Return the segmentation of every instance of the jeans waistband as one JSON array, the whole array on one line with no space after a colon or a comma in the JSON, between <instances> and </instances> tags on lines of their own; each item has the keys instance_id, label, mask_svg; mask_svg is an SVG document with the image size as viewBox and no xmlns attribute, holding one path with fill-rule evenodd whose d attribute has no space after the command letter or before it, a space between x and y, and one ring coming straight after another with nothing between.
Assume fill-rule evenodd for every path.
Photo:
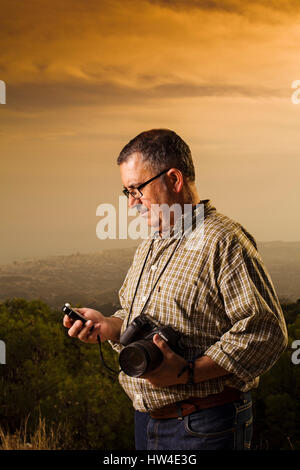
<instances>
[{"instance_id":1,"label":"jeans waistband","mask_svg":"<svg viewBox=\"0 0 300 470\"><path fill-rule=\"evenodd\" d=\"M242 392L234 388L226 387L222 392L202 398L200 397L191 397L183 401L170 404L156 410L150 411L150 416L153 418L158 419L181 418L199 410L215 407L242 399L246 402L251 398L250 392Z\"/></svg>"}]
</instances>

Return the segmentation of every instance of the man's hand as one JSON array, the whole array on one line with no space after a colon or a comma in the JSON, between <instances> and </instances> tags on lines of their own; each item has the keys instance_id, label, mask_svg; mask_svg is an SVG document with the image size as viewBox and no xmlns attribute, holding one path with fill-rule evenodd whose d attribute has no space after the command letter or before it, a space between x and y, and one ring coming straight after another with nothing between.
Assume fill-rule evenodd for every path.
<instances>
[{"instance_id":1,"label":"man's hand","mask_svg":"<svg viewBox=\"0 0 300 470\"><path fill-rule=\"evenodd\" d=\"M167 387L172 385L181 384L186 384L188 379L188 371L184 372L179 378L177 376L183 368L187 365L187 361L183 358L172 351L164 340L156 333L153 338L154 344L160 349L164 356L162 363L154 370L144 375L141 377L146 379L155 387Z\"/></svg>"},{"instance_id":2,"label":"man's hand","mask_svg":"<svg viewBox=\"0 0 300 470\"><path fill-rule=\"evenodd\" d=\"M118 340L122 323L122 320L118 318L105 317L101 312L88 308L75 308L73 309L88 319L84 326L80 320L72 321L66 314L63 319L63 325L67 328L69 328L68 334L72 337L76 337L82 341L88 343L97 343L97 335L99 335L102 342L109 339L117 341Z\"/></svg>"}]
</instances>

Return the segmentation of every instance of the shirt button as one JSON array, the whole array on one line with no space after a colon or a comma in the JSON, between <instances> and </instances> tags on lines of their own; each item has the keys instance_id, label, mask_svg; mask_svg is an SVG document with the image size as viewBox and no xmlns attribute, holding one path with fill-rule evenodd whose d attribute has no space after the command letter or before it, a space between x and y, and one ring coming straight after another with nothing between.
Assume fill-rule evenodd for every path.
<instances>
[{"instance_id":1,"label":"shirt button","mask_svg":"<svg viewBox=\"0 0 300 470\"><path fill-rule=\"evenodd\" d=\"M142 301L145 301L146 300L146 296L143 296L142 299Z\"/></svg>"},{"instance_id":2,"label":"shirt button","mask_svg":"<svg viewBox=\"0 0 300 470\"><path fill-rule=\"evenodd\" d=\"M154 271L158 268L157 267L156 265L152 265L151 268L152 271Z\"/></svg>"}]
</instances>

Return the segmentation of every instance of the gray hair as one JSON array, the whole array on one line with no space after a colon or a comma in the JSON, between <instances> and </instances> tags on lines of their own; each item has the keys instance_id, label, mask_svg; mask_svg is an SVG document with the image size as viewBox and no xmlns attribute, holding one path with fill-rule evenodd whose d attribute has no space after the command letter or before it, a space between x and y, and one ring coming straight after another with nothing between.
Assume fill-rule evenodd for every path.
<instances>
[{"instance_id":1,"label":"gray hair","mask_svg":"<svg viewBox=\"0 0 300 470\"><path fill-rule=\"evenodd\" d=\"M174 131L167 129L152 129L141 133L131 140L121 151L117 160L117 164L119 165L128 160L128 159L133 153L137 152L141 153L143 159L149 166L154 168L158 172L168 168L176 168L181 171L183 175L191 181L195 181L195 172L191 152L189 147Z\"/></svg>"}]
</instances>

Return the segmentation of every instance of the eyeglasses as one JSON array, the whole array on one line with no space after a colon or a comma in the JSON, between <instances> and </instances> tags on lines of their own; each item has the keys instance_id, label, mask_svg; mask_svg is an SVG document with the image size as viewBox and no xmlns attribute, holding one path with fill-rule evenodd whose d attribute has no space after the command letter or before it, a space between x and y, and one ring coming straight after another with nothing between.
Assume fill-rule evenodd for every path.
<instances>
[{"instance_id":1,"label":"eyeglasses","mask_svg":"<svg viewBox=\"0 0 300 470\"><path fill-rule=\"evenodd\" d=\"M148 184L165 173L169 171L170 168L163 171L157 175L153 177L147 181L143 183L137 187L129 190L126 188L123 189L123 194L125 194L128 199L130 194L133 198L137 199L141 198L143 195L141 191L140 190Z\"/></svg>"}]
</instances>

